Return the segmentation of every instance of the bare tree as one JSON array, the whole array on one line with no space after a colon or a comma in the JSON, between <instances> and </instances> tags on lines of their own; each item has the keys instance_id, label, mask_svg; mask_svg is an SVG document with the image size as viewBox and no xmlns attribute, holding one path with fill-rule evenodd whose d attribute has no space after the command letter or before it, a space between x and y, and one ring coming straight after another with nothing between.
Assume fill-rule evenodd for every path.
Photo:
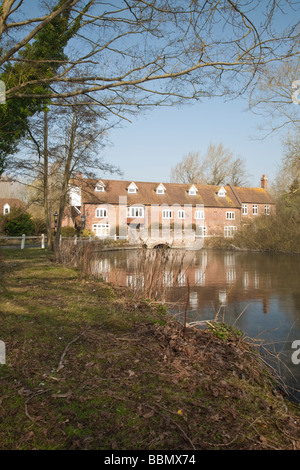
<instances>
[{"instance_id":1,"label":"bare tree","mask_svg":"<svg viewBox=\"0 0 300 470\"><path fill-rule=\"evenodd\" d=\"M206 174L205 178L207 184L215 185L226 184L226 180L229 176L232 162L233 154L230 150L224 147L222 143L218 144L219 145L210 144L207 150L206 156L204 161L205 173Z\"/></svg>"},{"instance_id":2,"label":"bare tree","mask_svg":"<svg viewBox=\"0 0 300 470\"><path fill-rule=\"evenodd\" d=\"M293 11L294 5L288 0L259 2L255 1L214 0L207 2L170 0L123 0L100 3L96 0L60 0L54 10L44 7L38 17L29 17L30 1L3 0L0 15L0 28L1 50L0 67L15 61L27 63L22 52L41 30L65 10L69 8L71 23L80 20L80 27L68 47L68 58L62 60L55 75L31 80L24 76L5 90L7 99L23 97L41 99L87 95L91 96L113 113L121 113L124 118L130 109L138 110L157 103L165 105L175 100L191 99L225 93L235 77L239 77L239 81L230 90L240 94L255 78L258 70L265 64L269 64L297 54L296 44L297 32L295 28L297 18L289 29L279 29L278 16ZM64 92L55 86L60 82L76 84L76 88ZM34 85L50 85L50 93L31 91ZM50 66L55 61L48 60Z\"/></svg>"},{"instance_id":3,"label":"bare tree","mask_svg":"<svg viewBox=\"0 0 300 470\"><path fill-rule=\"evenodd\" d=\"M191 152L184 156L181 161L176 164L171 170L170 181L180 183L188 183L190 184L199 182L202 183L204 182L204 173L203 162L201 162L200 153L198 152Z\"/></svg>"},{"instance_id":4,"label":"bare tree","mask_svg":"<svg viewBox=\"0 0 300 470\"><path fill-rule=\"evenodd\" d=\"M13 163L15 179L20 179L30 188L33 195L32 201L43 205L47 230L48 244L51 248L53 235L51 226L54 211L58 211L57 241L59 238L64 214L68 201L68 191L70 179L78 171L90 177L94 176L97 171L116 172L120 171L112 165L105 163L102 159L100 153L101 147L106 131L102 121L103 114L99 114L99 108L94 106L81 103L80 97L76 97L67 101L67 106L53 107L46 109L32 120L34 121L28 130L28 143L31 153L24 158L24 155L18 155L13 159Z\"/></svg>"},{"instance_id":5,"label":"bare tree","mask_svg":"<svg viewBox=\"0 0 300 470\"><path fill-rule=\"evenodd\" d=\"M233 159L233 152L228 149L220 142L218 145L210 144L205 154L202 158L199 152L191 152L187 155L171 169L171 175L170 179L172 182L185 183L195 183L217 185L230 183L236 186L245 186L249 182L244 159L239 158Z\"/></svg>"},{"instance_id":6,"label":"bare tree","mask_svg":"<svg viewBox=\"0 0 300 470\"><path fill-rule=\"evenodd\" d=\"M290 132L283 140L283 155L280 167L277 174L275 182L275 189L278 194L283 194L288 193L295 194L299 194L300 188L300 129L298 129L298 132L291 134Z\"/></svg>"},{"instance_id":7,"label":"bare tree","mask_svg":"<svg viewBox=\"0 0 300 470\"><path fill-rule=\"evenodd\" d=\"M260 127L262 138L282 129L291 128L294 133L300 125L300 65L299 58L294 58L275 65L264 66L259 74L258 85L250 95L250 109L255 113L261 116L263 121Z\"/></svg>"},{"instance_id":8,"label":"bare tree","mask_svg":"<svg viewBox=\"0 0 300 470\"><path fill-rule=\"evenodd\" d=\"M250 183L250 175L248 170L246 166L245 160L239 157L232 161L231 166L230 164L230 169L228 181L229 182L234 186L239 187L244 187L249 185Z\"/></svg>"}]
</instances>

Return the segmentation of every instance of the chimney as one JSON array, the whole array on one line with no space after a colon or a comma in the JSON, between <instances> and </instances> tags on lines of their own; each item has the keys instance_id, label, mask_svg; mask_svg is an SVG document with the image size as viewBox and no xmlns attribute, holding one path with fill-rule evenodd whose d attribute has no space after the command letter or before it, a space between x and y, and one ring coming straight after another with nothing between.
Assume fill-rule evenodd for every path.
<instances>
[{"instance_id":1,"label":"chimney","mask_svg":"<svg viewBox=\"0 0 300 470\"><path fill-rule=\"evenodd\" d=\"M77 175L76 176L80 178L82 177L82 173L81 172L77 172Z\"/></svg>"},{"instance_id":2,"label":"chimney","mask_svg":"<svg viewBox=\"0 0 300 470\"><path fill-rule=\"evenodd\" d=\"M263 174L261 180L261 188L267 190L267 185L268 179L265 174Z\"/></svg>"}]
</instances>

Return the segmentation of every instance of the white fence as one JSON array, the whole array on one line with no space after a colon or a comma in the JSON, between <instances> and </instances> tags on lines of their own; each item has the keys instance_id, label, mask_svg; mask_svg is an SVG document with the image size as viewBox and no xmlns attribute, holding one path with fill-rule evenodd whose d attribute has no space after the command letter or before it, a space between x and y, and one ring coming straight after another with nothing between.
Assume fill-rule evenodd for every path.
<instances>
[{"instance_id":1,"label":"white fence","mask_svg":"<svg viewBox=\"0 0 300 470\"><path fill-rule=\"evenodd\" d=\"M43 234L39 236L27 236L24 234L21 236L0 236L0 240L5 240L10 241L20 240L20 248L24 250L26 240L39 241L42 249L45 249L45 244L48 238ZM87 242L103 240L126 240L129 238L125 236L117 236L117 235L105 237L94 237L90 236L86 237L79 237L76 235L73 237L64 237L60 236L60 245L63 240L73 240L75 245L79 242ZM17 243L13 245L18 246ZM7 245L1 245L4 247Z\"/></svg>"},{"instance_id":2,"label":"white fence","mask_svg":"<svg viewBox=\"0 0 300 470\"><path fill-rule=\"evenodd\" d=\"M47 237L43 234L39 236L26 236L24 233L23 235L18 237L16 236L0 236L0 240L6 240L10 241L16 240L20 240L20 245L21 249L24 249L26 240L39 240L41 245L41 248L44 249L45 247L45 242ZM4 245L3 245L4 247L6 246Z\"/></svg>"},{"instance_id":3,"label":"white fence","mask_svg":"<svg viewBox=\"0 0 300 470\"><path fill-rule=\"evenodd\" d=\"M101 237L93 236L83 237L79 237L76 235L73 237L64 237L60 236L60 245L63 239L64 240L73 240L75 245L77 245L79 241L80 242L87 242L107 240L115 240L113 241L122 240L128 240L128 236L117 236L117 235Z\"/></svg>"}]
</instances>

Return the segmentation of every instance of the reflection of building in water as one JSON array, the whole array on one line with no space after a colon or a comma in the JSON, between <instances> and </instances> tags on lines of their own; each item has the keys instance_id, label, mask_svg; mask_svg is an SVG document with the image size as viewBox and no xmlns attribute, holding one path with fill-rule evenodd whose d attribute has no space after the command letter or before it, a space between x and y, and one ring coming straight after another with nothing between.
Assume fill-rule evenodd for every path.
<instances>
[{"instance_id":1,"label":"reflection of building in water","mask_svg":"<svg viewBox=\"0 0 300 470\"><path fill-rule=\"evenodd\" d=\"M195 271L194 284L197 285L205 285L205 271L204 271L200 268L196 268Z\"/></svg>"},{"instance_id":2,"label":"reflection of building in water","mask_svg":"<svg viewBox=\"0 0 300 470\"><path fill-rule=\"evenodd\" d=\"M263 298L263 312L266 313L264 314L269 313L269 295L264 295Z\"/></svg>"},{"instance_id":3,"label":"reflection of building in water","mask_svg":"<svg viewBox=\"0 0 300 470\"><path fill-rule=\"evenodd\" d=\"M219 301L221 306L226 305L227 297L227 292L225 291L219 291Z\"/></svg>"},{"instance_id":4,"label":"reflection of building in water","mask_svg":"<svg viewBox=\"0 0 300 470\"><path fill-rule=\"evenodd\" d=\"M129 287L136 288L140 288L144 287L144 277L140 275L135 275L127 274L126 278L127 280L127 286Z\"/></svg>"},{"instance_id":5,"label":"reflection of building in water","mask_svg":"<svg viewBox=\"0 0 300 470\"><path fill-rule=\"evenodd\" d=\"M236 280L236 272L235 268L230 268L226 269L226 281L229 283L234 283Z\"/></svg>"},{"instance_id":6,"label":"reflection of building in water","mask_svg":"<svg viewBox=\"0 0 300 470\"><path fill-rule=\"evenodd\" d=\"M167 272L163 274L163 284L164 286L173 287L174 283L174 279L173 272Z\"/></svg>"},{"instance_id":7,"label":"reflection of building in water","mask_svg":"<svg viewBox=\"0 0 300 470\"><path fill-rule=\"evenodd\" d=\"M249 275L247 271L243 273L243 286L246 290L248 288L249 284Z\"/></svg>"},{"instance_id":8,"label":"reflection of building in water","mask_svg":"<svg viewBox=\"0 0 300 470\"><path fill-rule=\"evenodd\" d=\"M197 309L198 305L198 292L194 291L196 292L191 292L189 298L189 304L193 309Z\"/></svg>"},{"instance_id":9,"label":"reflection of building in water","mask_svg":"<svg viewBox=\"0 0 300 470\"><path fill-rule=\"evenodd\" d=\"M92 265L92 270L93 274L95 274L100 273L98 274L106 273L110 272L111 265L110 264L110 260L106 258L100 258L102 259L97 259L93 260Z\"/></svg>"},{"instance_id":10,"label":"reflection of building in water","mask_svg":"<svg viewBox=\"0 0 300 470\"><path fill-rule=\"evenodd\" d=\"M225 252L224 257L224 265L228 267L236 266L235 265L236 259L235 254L234 252Z\"/></svg>"},{"instance_id":11,"label":"reflection of building in water","mask_svg":"<svg viewBox=\"0 0 300 470\"><path fill-rule=\"evenodd\" d=\"M183 257L174 251L169 253L169 263L163 264L165 271L160 270L156 271L155 285L161 282L163 288L172 288L171 297L174 302L186 302L186 289L189 282L190 289L190 308L200 308L200 305L213 303L218 306L223 306L237 299L240 301L252 299L262 299L264 313L269 312L269 297L272 287L271 274L266 271L263 262L260 267L253 261L250 256L238 254L234 252L218 252L203 250L199 252L186 252ZM144 288L146 278L149 285L149 266L155 258L153 249L146 263L140 261L145 259L140 256L139 251L134 252L130 251L118 258L118 262L112 253L102 258L93 261L93 271L108 281L118 285L134 288Z\"/></svg>"}]
</instances>

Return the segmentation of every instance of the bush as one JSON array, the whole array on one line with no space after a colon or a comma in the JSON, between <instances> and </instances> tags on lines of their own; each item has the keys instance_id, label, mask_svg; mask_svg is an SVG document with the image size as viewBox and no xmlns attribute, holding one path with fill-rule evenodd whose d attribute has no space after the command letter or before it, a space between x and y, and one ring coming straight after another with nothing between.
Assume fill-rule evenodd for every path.
<instances>
[{"instance_id":1,"label":"bush","mask_svg":"<svg viewBox=\"0 0 300 470\"><path fill-rule=\"evenodd\" d=\"M82 235L83 237L87 237L91 236L94 237L95 235L95 234L92 230L88 229L83 229L82 231Z\"/></svg>"},{"instance_id":2,"label":"bush","mask_svg":"<svg viewBox=\"0 0 300 470\"><path fill-rule=\"evenodd\" d=\"M34 235L36 235L37 236L47 232L46 224L43 218L35 218L33 219L34 227Z\"/></svg>"},{"instance_id":3,"label":"bush","mask_svg":"<svg viewBox=\"0 0 300 470\"><path fill-rule=\"evenodd\" d=\"M61 235L64 237L73 237L75 236L77 232L75 228L71 226L66 226L61 228Z\"/></svg>"},{"instance_id":4,"label":"bush","mask_svg":"<svg viewBox=\"0 0 300 470\"><path fill-rule=\"evenodd\" d=\"M280 209L276 215L266 216L262 216L251 222L237 231L232 241L232 243L238 247L266 251L300 252L300 220L295 218L285 209Z\"/></svg>"},{"instance_id":5,"label":"bush","mask_svg":"<svg viewBox=\"0 0 300 470\"><path fill-rule=\"evenodd\" d=\"M3 227L4 233L9 236L22 236L23 234L28 235L33 235L35 230L35 226L30 214L26 212L22 212L21 210L15 210L10 213L5 219Z\"/></svg>"}]
</instances>

